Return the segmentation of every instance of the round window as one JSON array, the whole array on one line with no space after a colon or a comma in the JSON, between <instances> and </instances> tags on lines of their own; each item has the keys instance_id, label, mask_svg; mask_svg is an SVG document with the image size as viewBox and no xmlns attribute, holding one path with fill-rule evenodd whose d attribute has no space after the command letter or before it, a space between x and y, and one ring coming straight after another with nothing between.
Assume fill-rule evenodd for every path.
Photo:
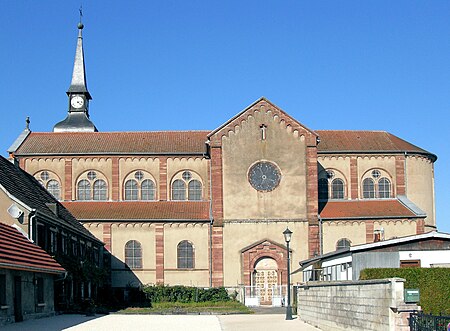
<instances>
[{"instance_id":1,"label":"round window","mask_svg":"<svg viewBox=\"0 0 450 331\"><path fill-rule=\"evenodd\" d=\"M380 177L381 175L380 171L378 170L373 170L372 173L372 177L376 179Z\"/></svg>"},{"instance_id":2,"label":"round window","mask_svg":"<svg viewBox=\"0 0 450 331\"><path fill-rule=\"evenodd\" d=\"M248 178L249 182L253 188L259 191L264 192L268 192L273 190L279 185L281 178L281 173L278 167L274 164L270 162L265 161L261 161L253 165L249 170L248 174Z\"/></svg>"},{"instance_id":3,"label":"round window","mask_svg":"<svg viewBox=\"0 0 450 331\"><path fill-rule=\"evenodd\" d=\"M97 176L95 171L89 171L87 174L87 178L90 180L92 180L96 179Z\"/></svg>"},{"instance_id":4,"label":"round window","mask_svg":"<svg viewBox=\"0 0 450 331\"><path fill-rule=\"evenodd\" d=\"M144 175L142 171L136 171L135 174L135 179L137 179L139 181L143 179L144 177Z\"/></svg>"},{"instance_id":5,"label":"round window","mask_svg":"<svg viewBox=\"0 0 450 331\"><path fill-rule=\"evenodd\" d=\"M41 179L45 181L49 179L49 173L46 171L42 171L40 175Z\"/></svg>"},{"instance_id":6,"label":"round window","mask_svg":"<svg viewBox=\"0 0 450 331\"><path fill-rule=\"evenodd\" d=\"M183 171L182 177L185 181L189 181L192 177L192 176L191 172L187 171L185 171L184 173Z\"/></svg>"}]
</instances>

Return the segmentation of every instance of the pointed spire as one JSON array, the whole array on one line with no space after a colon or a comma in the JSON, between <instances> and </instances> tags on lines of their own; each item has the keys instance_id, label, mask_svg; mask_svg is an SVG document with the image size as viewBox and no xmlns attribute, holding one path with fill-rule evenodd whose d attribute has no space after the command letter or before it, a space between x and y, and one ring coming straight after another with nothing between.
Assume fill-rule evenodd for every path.
<instances>
[{"instance_id":1,"label":"pointed spire","mask_svg":"<svg viewBox=\"0 0 450 331\"><path fill-rule=\"evenodd\" d=\"M92 99L87 89L84 57L83 44L82 31L84 27L81 21L81 8L80 10L80 21L78 24L78 30L79 30L78 34L76 51L74 64L71 84L67 92L68 95L74 93L84 93L89 100Z\"/></svg>"}]
</instances>

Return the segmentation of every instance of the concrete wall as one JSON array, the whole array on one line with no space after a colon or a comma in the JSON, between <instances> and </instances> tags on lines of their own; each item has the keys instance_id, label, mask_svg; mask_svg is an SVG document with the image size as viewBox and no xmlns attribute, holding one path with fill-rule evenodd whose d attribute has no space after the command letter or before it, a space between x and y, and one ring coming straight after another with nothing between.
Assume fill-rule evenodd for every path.
<instances>
[{"instance_id":1,"label":"concrete wall","mask_svg":"<svg viewBox=\"0 0 450 331\"><path fill-rule=\"evenodd\" d=\"M364 331L395 330L404 331L409 330L407 318L411 310L419 308L415 305L406 305L403 298L404 280L399 278L391 279L360 281L320 282L311 282L298 287L298 312L299 318L325 331L330 330L334 331L338 330L355 331L366 330Z\"/></svg>"}]
</instances>

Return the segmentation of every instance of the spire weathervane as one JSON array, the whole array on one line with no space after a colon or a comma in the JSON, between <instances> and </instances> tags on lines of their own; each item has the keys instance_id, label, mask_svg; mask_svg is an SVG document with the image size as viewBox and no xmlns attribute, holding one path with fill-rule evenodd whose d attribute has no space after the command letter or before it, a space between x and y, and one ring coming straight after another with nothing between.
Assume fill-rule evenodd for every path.
<instances>
[{"instance_id":1,"label":"spire weathervane","mask_svg":"<svg viewBox=\"0 0 450 331\"><path fill-rule=\"evenodd\" d=\"M79 12L80 16L80 20L78 26L79 29L83 29L84 25L83 27L82 19L83 15L82 9L82 5L80 5Z\"/></svg>"}]
</instances>

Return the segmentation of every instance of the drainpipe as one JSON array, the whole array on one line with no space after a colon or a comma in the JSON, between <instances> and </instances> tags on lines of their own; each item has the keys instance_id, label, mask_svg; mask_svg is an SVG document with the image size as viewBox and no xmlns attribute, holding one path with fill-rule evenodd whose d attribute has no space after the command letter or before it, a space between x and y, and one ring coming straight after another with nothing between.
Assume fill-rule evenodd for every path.
<instances>
[{"instance_id":1,"label":"drainpipe","mask_svg":"<svg viewBox=\"0 0 450 331\"><path fill-rule=\"evenodd\" d=\"M404 180L405 192L405 196L407 196L407 163L406 165L407 161L407 151L405 151L404 154L405 159L404 164Z\"/></svg>"},{"instance_id":2,"label":"drainpipe","mask_svg":"<svg viewBox=\"0 0 450 331\"><path fill-rule=\"evenodd\" d=\"M319 255L322 256L323 252L323 221L320 215L318 215L319 227Z\"/></svg>"},{"instance_id":3,"label":"drainpipe","mask_svg":"<svg viewBox=\"0 0 450 331\"><path fill-rule=\"evenodd\" d=\"M212 280L213 275L212 268L212 252L213 254L212 245L213 239L212 235L213 227L213 222L212 201L212 162L210 157L209 159L209 191L209 201L210 199L209 208L209 221L210 219L209 228L209 287L211 288L213 283ZM205 144L209 145L209 139Z\"/></svg>"},{"instance_id":4,"label":"drainpipe","mask_svg":"<svg viewBox=\"0 0 450 331\"><path fill-rule=\"evenodd\" d=\"M34 220L36 216L36 209L32 209L29 214L28 216L29 218L29 222L28 228L29 226L28 232L29 238L32 242L36 243L34 229Z\"/></svg>"}]
</instances>

